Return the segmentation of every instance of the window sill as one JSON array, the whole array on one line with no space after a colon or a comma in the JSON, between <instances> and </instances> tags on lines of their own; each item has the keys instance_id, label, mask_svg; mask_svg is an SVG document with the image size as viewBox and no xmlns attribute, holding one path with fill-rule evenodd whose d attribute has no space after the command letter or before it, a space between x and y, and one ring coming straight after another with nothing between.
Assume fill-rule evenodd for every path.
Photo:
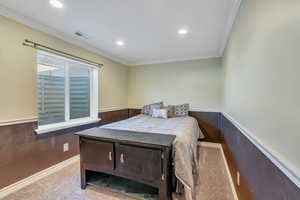
<instances>
[{"instance_id":1,"label":"window sill","mask_svg":"<svg viewBox=\"0 0 300 200\"><path fill-rule=\"evenodd\" d=\"M78 126L94 123L98 122L102 119L96 119L86 118L88 119L83 119L66 122L59 123L47 125L40 126L34 131L38 134L42 134L55 131L61 130Z\"/></svg>"}]
</instances>

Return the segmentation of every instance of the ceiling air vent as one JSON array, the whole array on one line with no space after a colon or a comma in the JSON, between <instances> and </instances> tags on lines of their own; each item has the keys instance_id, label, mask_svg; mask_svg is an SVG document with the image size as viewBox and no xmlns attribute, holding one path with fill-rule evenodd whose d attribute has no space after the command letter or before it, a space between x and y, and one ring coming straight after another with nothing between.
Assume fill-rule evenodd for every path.
<instances>
[{"instance_id":1,"label":"ceiling air vent","mask_svg":"<svg viewBox=\"0 0 300 200\"><path fill-rule=\"evenodd\" d=\"M76 33L75 31L75 35L82 38L87 39L88 39L88 36L81 32L77 31Z\"/></svg>"}]
</instances>

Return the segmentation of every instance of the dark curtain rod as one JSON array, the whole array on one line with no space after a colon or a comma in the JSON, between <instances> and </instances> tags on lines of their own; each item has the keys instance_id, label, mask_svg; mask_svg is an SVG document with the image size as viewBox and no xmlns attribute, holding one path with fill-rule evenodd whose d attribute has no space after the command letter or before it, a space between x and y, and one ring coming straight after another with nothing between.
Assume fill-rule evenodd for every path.
<instances>
[{"instance_id":1,"label":"dark curtain rod","mask_svg":"<svg viewBox=\"0 0 300 200\"><path fill-rule=\"evenodd\" d=\"M26 46L41 50L45 51L58 55L62 55L75 60L78 61L86 63L91 65L95 65L101 68L104 65L100 63L99 63L83 58L65 52L55 49L52 48L35 42L25 39L25 41L23 43L24 46Z\"/></svg>"}]
</instances>

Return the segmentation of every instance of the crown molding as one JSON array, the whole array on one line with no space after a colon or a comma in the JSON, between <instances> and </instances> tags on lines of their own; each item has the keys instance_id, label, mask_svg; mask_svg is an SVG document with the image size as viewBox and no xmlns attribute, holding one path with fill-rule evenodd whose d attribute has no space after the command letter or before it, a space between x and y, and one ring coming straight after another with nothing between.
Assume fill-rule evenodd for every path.
<instances>
[{"instance_id":1,"label":"crown molding","mask_svg":"<svg viewBox=\"0 0 300 200\"><path fill-rule=\"evenodd\" d=\"M30 17L28 17L18 13L15 11L2 5L0 5L0 15L16 21L32 28L48 34L52 36L56 37L62 40L85 49L94 53L102 57L106 58L110 60L127 66L128 62L115 57L109 54L104 52L98 48L84 41L77 38L77 37L67 33L60 31L36 20Z\"/></svg>"},{"instance_id":2,"label":"crown molding","mask_svg":"<svg viewBox=\"0 0 300 200\"><path fill-rule=\"evenodd\" d=\"M230 16L229 16L225 30L224 37L223 37L219 51L220 58L221 57L223 57L224 52L230 37L232 30L234 24L240 8L242 0L235 0L235 3L234 3L232 8L230 12Z\"/></svg>"},{"instance_id":3,"label":"crown molding","mask_svg":"<svg viewBox=\"0 0 300 200\"><path fill-rule=\"evenodd\" d=\"M131 65L129 66L141 66L145 65L160 64L164 64L178 62L190 61L203 59L216 58L222 57L218 54L211 54L213 55L191 57L174 58L168 59L163 59L151 61L143 62L128 63Z\"/></svg>"},{"instance_id":4,"label":"crown molding","mask_svg":"<svg viewBox=\"0 0 300 200\"><path fill-rule=\"evenodd\" d=\"M155 64L163 64L175 62L191 61L196 60L214 58L223 57L224 51L228 42L232 29L234 24L241 5L241 0L235 0L228 19L225 30L218 53L213 54L205 56L187 57L178 58L164 59L160 59L151 61L141 62L133 62L127 63L131 66L139 66Z\"/></svg>"},{"instance_id":5,"label":"crown molding","mask_svg":"<svg viewBox=\"0 0 300 200\"><path fill-rule=\"evenodd\" d=\"M0 5L0 15L7 17L20 23L48 34L70 43L78 46L101 56L118 63L128 66L138 66L154 64L162 64L176 62L189 61L203 59L222 57L226 46L234 23L242 0L236 0L231 10L226 27L225 31L224 36L221 42L221 46L217 53L208 55L196 56L191 57L187 56L187 57L164 59L154 59L150 61L134 62L127 61L123 59L118 58L108 53L106 53L100 49L85 41L79 39L75 36L56 29L48 26L45 24L40 22L35 19L20 14L13 10L2 5Z\"/></svg>"}]
</instances>

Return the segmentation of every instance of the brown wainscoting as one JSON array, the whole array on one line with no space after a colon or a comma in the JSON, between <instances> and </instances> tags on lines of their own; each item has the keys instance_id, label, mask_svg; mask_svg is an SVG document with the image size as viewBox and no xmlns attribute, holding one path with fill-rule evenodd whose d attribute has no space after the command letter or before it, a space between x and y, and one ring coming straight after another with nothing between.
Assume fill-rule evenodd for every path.
<instances>
[{"instance_id":1,"label":"brown wainscoting","mask_svg":"<svg viewBox=\"0 0 300 200\"><path fill-rule=\"evenodd\" d=\"M218 112L209 112L195 111L191 111L190 110L189 115L195 118L198 122L200 128L205 136L205 137L204 141L217 143L221 143L221 135L219 127L220 113ZM130 108L128 112L129 113L129 117L132 117L137 115L141 113L141 109L132 109Z\"/></svg>"},{"instance_id":2,"label":"brown wainscoting","mask_svg":"<svg viewBox=\"0 0 300 200\"><path fill-rule=\"evenodd\" d=\"M9 125L0 127L0 172L1 176L0 181L0 188L2 188L18 181L58 163L78 154L78 137L71 132L57 135L49 135L48 137L40 138L34 132L37 122ZM63 152L63 143L69 143L69 151Z\"/></svg>"},{"instance_id":3,"label":"brown wainscoting","mask_svg":"<svg viewBox=\"0 0 300 200\"><path fill-rule=\"evenodd\" d=\"M224 151L236 189L238 196L240 200L300 200L300 189L267 157L236 127L224 116L221 113L220 118L220 127L223 140L223 144L222 144ZM240 174L240 186L237 185L237 170Z\"/></svg>"},{"instance_id":4,"label":"brown wainscoting","mask_svg":"<svg viewBox=\"0 0 300 200\"><path fill-rule=\"evenodd\" d=\"M129 111L129 117L133 117L137 115L141 114L141 109L134 109L130 108Z\"/></svg>"},{"instance_id":5,"label":"brown wainscoting","mask_svg":"<svg viewBox=\"0 0 300 200\"><path fill-rule=\"evenodd\" d=\"M220 113L216 112L205 112L195 111L191 111L190 110L189 115L195 118L198 122L199 126L203 133L205 137L204 141L217 143L221 143L221 135L220 131L219 126Z\"/></svg>"},{"instance_id":6,"label":"brown wainscoting","mask_svg":"<svg viewBox=\"0 0 300 200\"><path fill-rule=\"evenodd\" d=\"M9 125L0 127L0 170L1 174L0 185L0 189L40 171L60 162L78 154L78 138L73 133L78 131L96 126L118 121L141 114L141 109L122 109L118 110L98 113L101 120L99 123L90 124L44 134L36 135L34 131L37 126L37 122ZM208 141L219 142L218 117L219 113L199 112L190 112L190 115L194 117L198 120L200 126ZM63 152L63 143L69 143L69 152Z\"/></svg>"},{"instance_id":7,"label":"brown wainscoting","mask_svg":"<svg viewBox=\"0 0 300 200\"><path fill-rule=\"evenodd\" d=\"M206 137L206 141L217 142L221 141L234 183L240 200L283 200L281 199L294 200L299 199L300 195L300 189L276 166L244 135L225 117L221 114L216 112L201 112L191 111L189 115L196 118L202 131ZM24 123L4 126L0 126L0 170L1 174L0 183L0 189L60 162L78 154L78 137L73 134L74 132L97 125L101 125L125 119L140 114L141 109L122 109L122 110L103 112L99 114L102 121L96 124L87 125L49 134L37 136L34 131L36 127L36 122ZM69 152L63 152L63 143L69 143ZM240 186L237 185L237 171L240 171Z\"/></svg>"},{"instance_id":8,"label":"brown wainscoting","mask_svg":"<svg viewBox=\"0 0 300 200\"><path fill-rule=\"evenodd\" d=\"M102 112L99 113L99 118L101 118L99 125L102 125L118 121L126 119L129 117L129 109L122 109L118 110Z\"/></svg>"},{"instance_id":9,"label":"brown wainscoting","mask_svg":"<svg viewBox=\"0 0 300 200\"><path fill-rule=\"evenodd\" d=\"M0 181L0 189L32 175L51 166L63 161L76 155L79 153L78 142L78 136L74 135L75 132L82 130L128 118L128 109L119 110L99 113L99 117L103 119L98 123L89 124L43 134L37 136L34 130L37 128L37 122L24 123L4 126L0 126L0 172L1 176ZM69 151L63 152L63 143L69 143Z\"/></svg>"}]
</instances>

